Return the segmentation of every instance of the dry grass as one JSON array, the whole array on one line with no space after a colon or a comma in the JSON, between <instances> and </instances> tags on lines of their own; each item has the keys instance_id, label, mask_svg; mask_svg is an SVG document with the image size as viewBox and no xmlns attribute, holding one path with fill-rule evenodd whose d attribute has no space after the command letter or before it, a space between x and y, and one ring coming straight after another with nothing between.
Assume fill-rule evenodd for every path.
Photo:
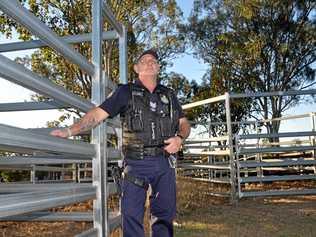
<instances>
[{"instance_id":1,"label":"dry grass","mask_svg":"<svg viewBox=\"0 0 316 237\"><path fill-rule=\"evenodd\" d=\"M217 191L227 191L227 187L221 187L206 183L194 181L186 178L178 178L177 209L177 218L175 221L175 237L181 237L251 237L312 237L316 236L316 196L283 197L265 198L242 199L237 205L231 205L228 200L230 199L210 196L210 192ZM0 237L46 237L50 236L59 237L69 237L79 233L92 227L92 223L80 222L40 222L0 222ZM92 201L62 208L57 208L53 210L72 211L82 211L91 210L92 206ZM112 207L117 207L118 199L114 197L108 204ZM148 212L146 212L145 223L145 227L147 234L149 229ZM295 183L298 187L304 185L310 187L315 187L315 183L301 184L303 183ZM282 188L288 186L288 182L276 184ZM120 237L119 230L111 235L111 237ZM259 186L255 188L267 188Z\"/></svg>"},{"instance_id":2,"label":"dry grass","mask_svg":"<svg viewBox=\"0 0 316 237\"><path fill-rule=\"evenodd\" d=\"M212 197L209 196L207 190L214 191L218 191L214 185L180 178L178 184L178 215L175 236L188 237L251 237L312 237L316 236L316 196L279 197L267 198L250 198L240 200L237 205L231 205L228 199ZM293 186L300 187L315 187L315 182L295 182ZM289 183L283 182L272 184L272 188L290 188ZM263 189L271 188L271 185L262 186L259 185L254 188Z\"/></svg>"}]
</instances>

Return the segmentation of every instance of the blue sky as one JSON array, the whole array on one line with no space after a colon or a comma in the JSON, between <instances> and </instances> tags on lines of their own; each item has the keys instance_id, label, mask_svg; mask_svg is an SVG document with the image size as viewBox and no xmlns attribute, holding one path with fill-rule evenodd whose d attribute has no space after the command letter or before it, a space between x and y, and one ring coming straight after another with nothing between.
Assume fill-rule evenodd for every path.
<instances>
[{"instance_id":1,"label":"blue sky","mask_svg":"<svg viewBox=\"0 0 316 237\"><path fill-rule=\"evenodd\" d=\"M206 71L208 66L208 65L204 64L202 61L195 58L194 59L192 55L184 55L174 60L174 66L168 70L183 74L185 76L190 80L196 80L196 81L200 80ZM193 9L193 4L194 0L176 0L177 3L181 9L183 13L184 18L187 18L190 14L192 7Z\"/></svg>"}]
</instances>

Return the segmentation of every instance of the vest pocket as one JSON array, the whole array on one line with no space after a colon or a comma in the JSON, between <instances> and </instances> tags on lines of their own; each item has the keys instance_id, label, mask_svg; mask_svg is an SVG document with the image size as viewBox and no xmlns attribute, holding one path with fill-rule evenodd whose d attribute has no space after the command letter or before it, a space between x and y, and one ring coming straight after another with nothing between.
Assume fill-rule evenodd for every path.
<instances>
[{"instance_id":1,"label":"vest pocket","mask_svg":"<svg viewBox=\"0 0 316 237\"><path fill-rule=\"evenodd\" d=\"M174 136L172 129L172 126L171 121L169 117L162 117L160 120L160 125L161 133L163 138L168 138Z\"/></svg>"},{"instance_id":2,"label":"vest pocket","mask_svg":"<svg viewBox=\"0 0 316 237\"><path fill-rule=\"evenodd\" d=\"M143 131L144 130L144 126L142 112L140 109L139 111L137 111L131 119L131 121L132 131L137 132Z\"/></svg>"}]
</instances>

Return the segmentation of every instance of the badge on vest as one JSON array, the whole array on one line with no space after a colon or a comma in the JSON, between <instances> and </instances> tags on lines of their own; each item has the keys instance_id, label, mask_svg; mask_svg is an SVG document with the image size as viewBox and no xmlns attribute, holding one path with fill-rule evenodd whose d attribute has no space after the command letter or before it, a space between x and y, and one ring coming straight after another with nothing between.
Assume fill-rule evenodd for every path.
<instances>
[{"instance_id":1,"label":"badge on vest","mask_svg":"<svg viewBox=\"0 0 316 237\"><path fill-rule=\"evenodd\" d=\"M161 101L165 104L169 104L169 100L166 95L162 95L161 97Z\"/></svg>"},{"instance_id":2,"label":"badge on vest","mask_svg":"<svg viewBox=\"0 0 316 237\"><path fill-rule=\"evenodd\" d=\"M150 110L154 112L156 112L157 106L156 102L154 102L150 101Z\"/></svg>"}]
</instances>

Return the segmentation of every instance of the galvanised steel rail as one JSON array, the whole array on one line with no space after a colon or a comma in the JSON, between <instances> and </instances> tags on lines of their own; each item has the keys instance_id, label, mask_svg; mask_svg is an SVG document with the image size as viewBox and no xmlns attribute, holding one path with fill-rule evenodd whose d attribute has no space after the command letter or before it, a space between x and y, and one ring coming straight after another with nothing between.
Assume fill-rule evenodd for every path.
<instances>
[{"instance_id":1,"label":"galvanised steel rail","mask_svg":"<svg viewBox=\"0 0 316 237\"><path fill-rule=\"evenodd\" d=\"M45 192L51 191L66 190L76 188L83 188L92 187L92 185L87 183L78 183L58 184L54 183L44 184L38 183L40 184L20 183L3 183L5 184L0 184L0 193L22 193L38 191L47 191ZM109 183L108 186L108 195L115 193L117 191L116 187L113 183Z\"/></svg>"},{"instance_id":2,"label":"galvanised steel rail","mask_svg":"<svg viewBox=\"0 0 316 237\"><path fill-rule=\"evenodd\" d=\"M64 109L71 108L71 106L62 104L55 101L49 101L45 102L28 102L8 103L0 103L0 112L7 112L26 111L45 110L49 110Z\"/></svg>"},{"instance_id":3,"label":"galvanised steel rail","mask_svg":"<svg viewBox=\"0 0 316 237\"><path fill-rule=\"evenodd\" d=\"M29 212L52 208L52 207L61 206L84 201L89 200L95 197L95 187L90 187L92 188L87 188L71 190L61 191L56 190L54 193L46 192L36 193L13 195L18 198L6 197L6 195L1 195L0 202L1 200L0 213L0 217L4 217L22 214Z\"/></svg>"},{"instance_id":4,"label":"galvanised steel rail","mask_svg":"<svg viewBox=\"0 0 316 237\"><path fill-rule=\"evenodd\" d=\"M107 0L103 0L101 4L99 9L102 9L103 13L103 14L106 19L115 30L121 37L124 37L124 28L115 18L115 17L109 7L106 1Z\"/></svg>"},{"instance_id":5,"label":"galvanised steel rail","mask_svg":"<svg viewBox=\"0 0 316 237\"><path fill-rule=\"evenodd\" d=\"M225 170L229 170L232 168L228 165L221 165L205 164L195 164L179 163L181 164L177 165L177 168L195 169L208 169Z\"/></svg>"},{"instance_id":6,"label":"galvanised steel rail","mask_svg":"<svg viewBox=\"0 0 316 237\"><path fill-rule=\"evenodd\" d=\"M93 108L94 104L90 102L85 100L74 94L69 92L64 88L37 74L33 72L21 65L13 61L2 55L0 55L0 76L5 79L31 90L54 99L61 102L66 105L76 108L82 112L86 112ZM0 5L4 3L0 0Z\"/></svg>"},{"instance_id":7,"label":"galvanised steel rail","mask_svg":"<svg viewBox=\"0 0 316 237\"><path fill-rule=\"evenodd\" d=\"M195 152L183 153L186 155L201 155L199 156L206 155L230 155L230 154L229 150L215 150L213 151L205 151Z\"/></svg>"},{"instance_id":8,"label":"galvanised steel rail","mask_svg":"<svg viewBox=\"0 0 316 237\"><path fill-rule=\"evenodd\" d=\"M231 202L236 202L236 176L234 156L233 145L233 140L231 116L230 107L230 93L226 93L223 95L219 96L200 101L199 101L184 105L181 107L185 110L204 105L210 105L214 103L224 102L226 115L227 130L225 136L216 137L212 137L204 139L188 139L185 143L184 148L188 147L194 149L190 144L202 143L209 142L207 143L215 142L226 141L227 144L225 148L221 149L216 149L205 151L191 151L183 154L186 157L197 157L208 156L208 163L196 165L197 164L186 164L179 163L178 167L184 170L197 169L203 169L207 172L209 172L209 179L201 179L201 180L214 182L227 183L231 184L231 188L230 192ZM222 160L220 165L213 161L211 157L219 157L216 159L223 159L223 157L229 157L224 165ZM221 177L217 178L211 177L216 174L213 172L219 172ZM222 176L228 177L223 179ZM193 179L199 180L199 178L195 178ZM227 196L226 192L224 195ZM212 148L210 145L210 149Z\"/></svg>"},{"instance_id":9,"label":"galvanised steel rail","mask_svg":"<svg viewBox=\"0 0 316 237\"><path fill-rule=\"evenodd\" d=\"M253 161L249 161L239 162L239 167L242 168L247 168L266 167L279 167L296 166L305 165L303 166L312 165L316 165L316 160L308 158L309 159L301 158L299 159L296 158L292 159L281 159L283 160L277 159L271 159L260 162L260 161L257 162Z\"/></svg>"},{"instance_id":10,"label":"galvanised steel rail","mask_svg":"<svg viewBox=\"0 0 316 237\"><path fill-rule=\"evenodd\" d=\"M45 222L54 221L81 221L92 222L93 220L93 213L91 212L31 212L33 213L29 213L16 216L12 216L3 218L0 218L0 221L30 221L28 220L37 221L47 221Z\"/></svg>"},{"instance_id":11,"label":"galvanised steel rail","mask_svg":"<svg viewBox=\"0 0 316 237\"><path fill-rule=\"evenodd\" d=\"M0 161L0 167L5 165L9 166L24 165L29 165L27 166L34 165L39 165L60 164L74 164L79 163L77 164L86 163L87 159L91 161L92 160L88 158L86 159L75 159L75 157L66 158L68 157L66 156L37 156L1 156Z\"/></svg>"},{"instance_id":12,"label":"galvanised steel rail","mask_svg":"<svg viewBox=\"0 0 316 237\"><path fill-rule=\"evenodd\" d=\"M313 195L316 193L316 189L298 189L294 190L275 190L259 191L243 192L239 194L239 197L242 198L247 197L272 196L281 196L300 195Z\"/></svg>"},{"instance_id":13,"label":"galvanised steel rail","mask_svg":"<svg viewBox=\"0 0 316 237\"><path fill-rule=\"evenodd\" d=\"M65 109L69 108L76 107L76 105L70 105L66 97L64 100L68 102L64 103L57 97L57 100L53 100L37 102L29 102L7 103L0 103L0 112L5 112L28 111L43 110L60 109ZM25 86L32 90L41 92L42 87L46 85L41 84L41 81L32 79L32 77L23 81L14 79L10 79L10 72L7 72L7 79L12 81L23 86L27 80L31 80L31 82L36 82L36 86L32 85L28 87L27 85ZM80 97L75 96L69 102L73 101L78 104L77 107L78 109L86 112L86 109L91 109L94 105L90 103L85 105L86 101L82 101ZM107 80L107 87L108 93L116 88L116 86L111 80ZM109 119L109 124L118 127L120 126L118 119ZM47 93L54 92L56 85L51 83ZM37 75L32 73L31 71L27 71L27 73L36 77ZM59 87L59 89L63 90L63 87ZM44 80L49 81L45 77ZM19 67L19 64L14 65ZM21 68L23 73L24 68ZM64 98L66 93L63 93ZM9 62L12 64L13 62ZM125 73L123 69L123 73ZM78 106L83 106L81 107Z\"/></svg>"},{"instance_id":14,"label":"galvanised steel rail","mask_svg":"<svg viewBox=\"0 0 316 237\"><path fill-rule=\"evenodd\" d=\"M103 132L107 130L107 124L116 127L120 127L120 121L110 119L105 123L93 130L92 135L93 145L71 140L57 138L40 133L41 130L26 130L0 124L0 149L30 155L26 158L14 157L10 161L8 156L2 160L2 165L8 166L17 165L36 165L36 159L42 159L37 164L68 164L74 159L79 159L80 163L86 162L93 157L93 184L76 184L71 183L57 184L0 184L0 209L2 220L11 215L18 215L13 218L28 218L19 214L22 214L73 203L95 198L93 214L84 213L85 218L91 220L93 215L94 228L81 236L108 236L111 230L120 226L120 214L108 212L106 208L107 196L116 192L116 187L111 183L107 183L107 168L108 156L112 161L121 157L121 152L106 147L106 137ZM13 18L20 24L24 26L41 40L0 45L0 51L5 52L49 46L93 77L92 84L92 102L87 101L67 91L63 88L36 74L2 55L0 55L0 76L8 80L46 96L55 101L0 104L0 111L19 111L64 108L75 108L82 112L86 112L105 99L105 88L107 93L116 86L106 78L106 74L102 69L102 39L119 39L119 65L121 82L127 83L127 43L125 27L116 21L113 14L102 0L92 0L92 34L60 37L39 20L16 0L0 1L0 8L4 13ZM84 42L92 40L92 63L67 44L71 43ZM61 213L53 213L45 220L65 220L67 216L71 219L81 220L77 213L65 215ZM111 23L115 31L103 32L103 22L102 11L107 20ZM36 216L36 212L28 214L31 220ZM119 128L113 131L120 132ZM122 140L119 136L119 145ZM14 193L4 195L3 193Z\"/></svg>"},{"instance_id":15,"label":"galvanised steel rail","mask_svg":"<svg viewBox=\"0 0 316 237\"><path fill-rule=\"evenodd\" d=\"M315 146L290 146L288 147L276 147L258 148L251 148L245 149L247 148L239 149L239 152L238 150L239 155L251 154L268 153L280 153L296 151L311 151L315 149Z\"/></svg>"},{"instance_id":16,"label":"galvanised steel rail","mask_svg":"<svg viewBox=\"0 0 316 237\"><path fill-rule=\"evenodd\" d=\"M118 120L114 118L114 119L108 121L107 126L108 124L106 132L109 134L113 135L117 135L118 133L115 132L116 127L119 126L118 121ZM40 134L47 135L56 128L28 128L27 130L31 132L37 133ZM91 133L91 131L85 131L78 134L78 136L85 135L90 135ZM61 129L65 127L60 127Z\"/></svg>"},{"instance_id":17,"label":"galvanised steel rail","mask_svg":"<svg viewBox=\"0 0 316 237\"><path fill-rule=\"evenodd\" d=\"M286 181L305 180L316 180L316 176L312 174L310 175L285 175L275 176L257 177L253 176L249 177L241 177L240 179L240 183L247 183L262 182L281 181Z\"/></svg>"},{"instance_id":18,"label":"galvanised steel rail","mask_svg":"<svg viewBox=\"0 0 316 237\"><path fill-rule=\"evenodd\" d=\"M72 48L65 42L54 32L35 16L21 5L17 0L9 0L11 1L5 0L7 1L0 1L0 7L3 12L11 17L24 26L29 30L35 35L37 36L49 46L54 49L59 53L72 62L76 64L87 73L92 76L94 75L94 66L83 56Z\"/></svg>"},{"instance_id":19,"label":"galvanised steel rail","mask_svg":"<svg viewBox=\"0 0 316 237\"><path fill-rule=\"evenodd\" d=\"M315 170L316 160L314 155L316 150L315 139L316 134L314 121L315 113L310 113L307 115L311 118L312 124L311 131L297 132L286 132L271 134L258 134L236 135L236 153L238 189L238 195L240 198L245 197L264 196L287 195L301 195L316 194L316 189L296 188L277 190L270 190L260 191L247 189L243 187L243 184L272 182L279 181L284 181L288 182L295 181L312 181L316 180L316 174ZM304 143L275 142L269 143L268 142L260 143L260 139L276 138L297 139L301 137L309 137L309 140L304 140ZM257 140L257 148L252 148L254 144L247 143L252 140ZM268 173L264 173L265 170L274 172L274 176ZM305 116L292 116L294 119L307 117ZM282 121L282 118L276 118L277 120ZM283 158L282 154L286 154L287 156ZM291 157L291 152L296 155ZM260 159L256 159L258 155L260 155ZM285 121L290 118L285 117ZM257 173L254 177L253 173ZM252 170L253 167L257 170ZM249 173L253 174L250 177Z\"/></svg>"},{"instance_id":20,"label":"galvanised steel rail","mask_svg":"<svg viewBox=\"0 0 316 237\"><path fill-rule=\"evenodd\" d=\"M232 121L232 125L242 126L243 125L254 125L259 126L257 125L276 121L281 121L297 119L302 118L311 118L311 117L316 115L316 113L314 112L309 112L311 113L297 115L283 116L280 118L263 119L259 120L240 121ZM226 125L226 122L207 122L202 125L214 126L225 125ZM192 124L196 124L197 123L191 122ZM238 134L234 136L239 136Z\"/></svg>"},{"instance_id":21,"label":"galvanised steel rail","mask_svg":"<svg viewBox=\"0 0 316 237\"><path fill-rule=\"evenodd\" d=\"M227 98L226 97L225 95L221 95L216 97L203 100L183 105L182 107L184 110L196 107L202 105L210 104L213 103L223 101Z\"/></svg>"},{"instance_id":22,"label":"galvanised steel rail","mask_svg":"<svg viewBox=\"0 0 316 237\"><path fill-rule=\"evenodd\" d=\"M29 170L36 169L36 171L40 171L55 172L72 172L76 170L73 168L67 168L52 166L34 166L34 164L32 168L32 166L15 166L11 165L13 166L0 166L0 169L3 170Z\"/></svg>"},{"instance_id":23,"label":"galvanised steel rail","mask_svg":"<svg viewBox=\"0 0 316 237\"><path fill-rule=\"evenodd\" d=\"M22 199L24 199L27 203L32 198L31 202L32 201L33 201L35 197L39 199L42 197L40 196L44 196L46 197L47 195L54 194L57 192L68 192L75 193L78 191L82 191L87 190L91 191L91 190L95 189L90 183L90 186L86 187L73 187L68 189L54 190L45 190L45 193L43 190L37 191L31 191L25 192L19 195L11 194L7 194L1 195L0 200L2 202L6 201L11 202L13 202L17 200L19 201Z\"/></svg>"},{"instance_id":24,"label":"galvanised steel rail","mask_svg":"<svg viewBox=\"0 0 316 237\"><path fill-rule=\"evenodd\" d=\"M42 47L48 46L50 45L41 40L31 40L29 41L16 42L10 43L0 44L0 53L3 52L9 52L23 50L36 49ZM70 44L85 42L91 42L92 36L91 32L86 34L74 35L60 37L65 43ZM104 40L118 39L119 38L118 34L114 31L109 31L107 32L103 32L102 37L103 41Z\"/></svg>"},{"instance_id":25,"label":"galvanised steel rail","mask_svg":"<svg viewBox=\"0 0 316 237\"><path fill-rule=\"evenodd\" d=\"M98 230L97 232L97 236L108 236L110 232L107 217L108 218L106 189L107 169L107 157L105 156L106 142L107 138L105 132L106 123L105 123L92 130L92 143L96 144L96 148L97 154L93 160L93 182L96 187L96 199L94 203L93 213L94 217L94 229ZM105 94L106 78L102 76L102 40L101 42L103 23L102 8L102 1L98 0L93 0L92 9L92 29L94 29L92 36L92 61L94 65L94 76L92 82L91 100L96 104L100 104L105 98ZM95 236L90 234L89 234L89 236Z\"/></svg>"},{"instance_id":26,"label":"galvanised steel rail","mask_svg":"<svg viewBox=\"0 0 316 237\"><path fill-rule=\"evenodd\" d=\"M227 149L227 146L223 145L224 146L216 145L186 145L186 149L210 149L210 151L217 149L215 148L223 149Z\"/></svg>"},{"instance_id":27,"label":"galvanised steel rail","mask_svg":"<svg viewBox=\"0 0 316 237\"><path fill-rule=\"evenodd\" d=\"M216 142L220 141L224 141L228 140L228 136L221 136L219 137L212 137L208 138L192 139L187 139L185 142L185 144L203 143Z\"/></svg>"},{"instance_id":28,"label":"galvanised steel rail","mask_svg":"<svg viewBox=\"0 0 316 237\"><path fill-rule=\"evenodd\" d=\"M287 96L306 95L311 95L316 94L316 89L312 89L310 90L300 90L282 91L263 92L262 92L237 94L238 93L231 93L230 96L232 99L241 98L249 98L254 97L252 98L261 97L280 96Z\"/></svg>"},{"instance_id":29,"label":"galvanised steel rail","mask_svg":"<svg viewBox=\"0 0 316 237\"><path fill-rule=\"evenodd\" d=\"M256 134L240 135L236 135L236 138L239 139L254 139L269 138L273 138L277 137L281 138L288 137L303 137L312 136L316 136L316 131L307 131L305 132L285 132L279 133L261 134Z\"/></svg>"},{"instance_id":30,"label":"galvanised steel rail","mask_svg":"<svg viewBox=\"0 0 316 237\"><path fill-rule=\"evenodd\" d=\"M316 173L308 175L301 174L297 175L262 177L241 177L241 173L244 174L267 170L271 171L274 170L284 171L301 167L306 173L316 169L316 144L315 140L316 136L316 113L313 112L306 114L286 116L279 118L267 119L256 121L233 121L232 123L226 114L227 122L209 122L208 126L226 125L230 130L232 124L236 125L249 124L259 124L277 121L305 118L310 117L312 127L311 131L291 133L285 132L274 134L254 134L242 135L229 133L221 138L188 139L183 147L191 150L184 153L184 161L180 161L178 166L184 175L194 175L194 169L198 173L203 170L213 172L210 170L220 171L215 168L220 168L237 167L237 174L230 176L230 184L232 179L235 179L234 183L239 185L237 194L239 198L249 196L263 195L262 196L284 195L315 194L315 189L293 190L274 190L258 192L257 191L245 192L241 192L241 183L289 180L314 180ZM303 91L293 91L239 94L234 94L224 95L184 105L182 109L188 109L203 105L209 104L220 101L226 97L225 108L230 108L228 99L247 98L252 97L285 96L308 95L316 94L316 90L305 90ZM257 159L258 156L265 157L273 154L279 157L290 154L295 154L300 151L309 154L313 154L311 158L290 159L290 158L270 160L264 159L254 161L248 159ZM211 156L214 161L218 157L222 157L228 153L232 158L229 166L224 162L217 162L210 165L203 163L189 163L185 161L196 162L197 158ZM300 143L286 142L282 142L265 144L257 142L261 139L278 138L287 138L292 137L294 139L307 137L310 139L298 142ZM231 138L236 139L236 145L233 150L226 146L210 145L214 142L227 141ZM209 179L193 177L197 180L216 182L217 178L222 179L222 176L214 178L210 176ZM247 143L240 143L241 139L247 141ZM257 143L248 143L253 139ZM196 151L196 149L201 149L204 151Z\"/></svg>"},{"instance_id":31,"label":"galvanised steel rail","mask_svg":"<svg viewBox=\"0 0 316 237\"><path fill-rule=\"evenodd\" d=\"M16 151L24 151L21 153L31 153L31 154L35 151L42 151L53 152L53 154L62 154L75 156L82 157L91 157L95 155L95 150L93 145L87 143L65 139L44 135L33 133L29 131L11 126L0 124L0 131L1 129L0 138L0 147L4 150L15 152Z\"/></svg>"}]
</instances>

